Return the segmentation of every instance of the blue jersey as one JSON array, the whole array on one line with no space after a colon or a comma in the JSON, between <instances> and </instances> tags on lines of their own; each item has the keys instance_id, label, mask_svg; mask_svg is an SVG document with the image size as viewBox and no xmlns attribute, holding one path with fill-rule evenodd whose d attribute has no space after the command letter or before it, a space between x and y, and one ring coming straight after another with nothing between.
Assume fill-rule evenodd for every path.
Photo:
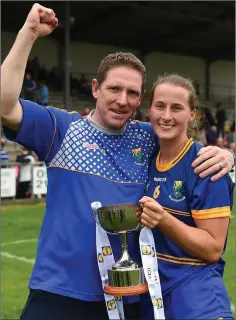
<instances>
[{"instance_id":1,"label":"blue jersey","mask_svg":"<svg viewBox=\"0 0 236 320\"><path fill-rule=\"evenodd\" d=\"M102 285L97 263L96 250L95 222L91 208L91 203L95 201L101 202L103 206L124 203L137 203L143 195L148 175L149 160L156 146L156 139L150 124L129 121L123 133L113 134L99 130L93 125L88 117L83 118L79 113L69 113L63 110L50 107L44 107L29 101L20 100L23 108L23 121L18 135L6 128L5 133L8 138L21 144L34 151L47 164L48 184L48 192L46 202L46 211L40 234L36 261L29 284L31 289L39 289L66 296L89 301L99 301L104 299ZM110 235L110 240L115 260L121 256L121 238L117 235ZM138 245L136 234L131 234L128 238L129 250L133 257L137 255Z\"/></svg>"},{"instance_id":2,"label":"blue jersey","mask_svg":"<svg viewBox=\"0 0 236 320\"><path fill-rule=\"evenodd\" d=\"M152 160L148 185L147 186L147 195L155 199L171 214L175 217L191 227L195 227L194 219L207 219L223 217L229 217L231 212L233 197L233 185L230 177L227 175L215 182L210 182L210 176L203 179L195 174L191 164L196 158L201 146L190 139L174 160L167 164L159 165L159 155ZM193 257L184 251L171 240L156 228L153 232L155 240L161 284L164 295L186 278L199 269L208 268L209 264ZM223 275L224 265L223 259L221 259L214 266L221 275Z\"/></svg>"}]
</instances>

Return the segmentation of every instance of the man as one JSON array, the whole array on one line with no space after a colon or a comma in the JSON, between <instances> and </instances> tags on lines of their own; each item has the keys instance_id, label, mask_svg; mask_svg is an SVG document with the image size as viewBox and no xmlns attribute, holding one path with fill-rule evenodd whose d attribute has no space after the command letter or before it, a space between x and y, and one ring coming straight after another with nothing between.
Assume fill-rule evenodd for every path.
<instances>
[{"instance_id":1,"label":"man","mask_svg":"<svg viewBox=\"0 0 236 320\"><path fill-rule=\"evenodd\" d=\"M23 84L24 98L27 100L34 101L35 97L36 84L34 80L32 78L30 73L28 72L26 72L25 77Z\"/></svg>"},{"instance_id":2,"label":"man","mask_svg":"<svg viewBox=\"0 0 236 320\"><path fill-rule=\"evenodd\" d=\"M149 124L129 121L140 104L144 92L145 68L139 59L129 53L117 53L107 56L100 64L97 79L92 80L92 90L96 103L96 109L84 118L76 113L70 113L49 107L43 107L34 103L18 99L28 56L36 39L51 33L57 25L58 21L51 9L35 4L32 8L9 54L1 67L1 85L2 119L7 137L35 151L48 167L48 187L46 211L39 242L37 258L29 284L31 291L25 308L21 316L22 320L41 320L108 319L97 261L95 234L95 223L90 206L92 202L98 201L105 205L126 202L137 202L143 194L148 173L149 160L157 144L154 134ZM216 148L202 153L195 165L209 159L197 169L203 176L222 168L215 177L219 178L231 169L233 162L231 154ZM126 318L139 318L139 309L138 297L130 297L124 309ZM119 237L111 236L110 240L115 260L121 255L121 246ZM138 251L138 243L133 235L128 238L131 254L136 255Z\"/></svg>"},{"instance_id":3,"label":"man","mask_svg":"<svg viewBox=\"0 0 236 320\"><path fill-rule=\"evenodd\" d=\"M49 95L49 91L47 86L45 82L45 80L40 80L39 83L39 87L36 92L36 102L40 104L41 105L46 106L48 105Z\"/></svg>"},{"instance_id":4,"label":"man","mask_svg":"<svg viewBox=\"0 0 236 320\"><path fill-rule=\"evenodd\" d=\"M89 107L87 106L86 108L85 106L82 112L80 112L80 115L84 117L85 116L89 115L90 111L91 111Z\"/></svg>"},{"instance_id":5,"label":"man","mask_svg":"<svg viewBox=\"0 0 236 320\"><path fill-rule=\"evenodd\" d=\"M18 162L21 164L20 169L19 175L18 186L17 198L25 198L30 195L29 194L30 190L30 185L32 178L32 164L35 163L35 159L31 152L31 151L26 148L23 148L20 155L18 156L17 157L16 162Z\"/></svg>"},{"instance_id":6,"label":"man","mask_svg":"<svg viewBox=\"0 0 236 320\"><path fill-rule=\"evenodd\" d=\"M222 102L218 102L216 105L216 109L217 109L215 117L217 122L217 136L219 137L221 136L224 140L225 134L225 123L227 119L227 116L226 111L224 107Z\"/></svg>"}]
</instances>

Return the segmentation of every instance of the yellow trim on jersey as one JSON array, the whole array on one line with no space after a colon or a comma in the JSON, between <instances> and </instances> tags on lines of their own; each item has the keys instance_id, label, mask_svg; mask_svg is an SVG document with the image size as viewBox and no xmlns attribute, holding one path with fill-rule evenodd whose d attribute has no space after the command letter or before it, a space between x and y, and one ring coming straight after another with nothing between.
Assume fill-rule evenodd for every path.
<instances>
[{"instance_id":1,"label":"yellow trim on jersey","mask_svg":"<svg viewBox=\"0 0 236 320\"><path fill-rule=\"evenodd\" d=\"M200 260L192 258L182 258L168 255L159 253L156 253L156 255L158 259L174 263L179 264L194 265L199 266L203 265L207 265L208 264Z\"/></svg>"},{"instance_id":2,"label":"yellow trim on jersey","mask_svg":"<svg viewBox=\"0 0 236 320\"><path fill-rule=\"evenodd\" d=\"M191 213L185 212L184 212L177 210L171 209L163 206L164 210L168 211L169 213L174 214L185 216L186 216L190 217L191 215Z\"/></svg>"},{"instance_id":3,"label":"yellow trim on jersey","mask_svg":"<svg viewBox=\"0 0 236 320\"><path fill-rule=\"evenodd\" d=\"M226 207L221 207L208 209L200 210L192 210L192 217L195 219L209 219L214 218L229 217L231 212L229 206L224 206Z\"/></svg>"},{"instance_id":4,"label":"yellow trim on jersey","mask_svg":"<svg viewBox=\"0 0 236 320\"><path fill-rule=\"evenodd\" d=\"M178 257L165 254L156 252L157 256L161 256L172 259L177 260L183 261L185 260L193 262L203 263L203 261L195 258L182 257Z\"/></svg>"},{"instance_id":5,"label":"yellow trim on jersey","mask_svg":"<svg viewBox=\"0 0 236 320\"><path fill-rule=\"evenodd\" d=\"M79 113L76 111L68 111L65 109L52 106L47 106L45 107L49 109L50 108L59 110L67 113L70 114L75 113Z\"/></svg>"},{"instance_id":6,"label":"yellow trim on jersey","mask_svg":"<svg viewBox=\"0 0 236 320\"><path fill-rule=\"evenodd\" d=\"M160 155L161 151L160 150L156 159L156 166L157 170L161 172L166 171L173 167L175 164L179 162L188 151L194 142L192 138L190 138L187 142L183 148L179 153L171 162L164 164L160 164Z\"/></svg>"},{"instance_id":7,"label":"yellow trim on jersey","mask_svg":"<svg viewBox=\"0 0 236 320\"><path fill-rule=\"evenodd\" d=\"M67 113L72 114L78 114L78 112L76 111L70 111Z\"/></svg>"}]
</instances>

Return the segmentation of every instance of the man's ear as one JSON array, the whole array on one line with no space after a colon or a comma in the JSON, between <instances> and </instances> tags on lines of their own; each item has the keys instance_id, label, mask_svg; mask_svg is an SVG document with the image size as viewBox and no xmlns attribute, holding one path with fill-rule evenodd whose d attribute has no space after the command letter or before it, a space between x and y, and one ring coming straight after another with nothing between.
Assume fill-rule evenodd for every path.
<instances>
[{"instance_id":1,"label":"man's ear","mask_svg":"<svg viewBox=\"0 0 236 320\"><path fill-rule=\"evenodd\" d=\"M141 103L142 102L146 94L146 90L145 90L141 93L140 102Z\"/></svg>"},{"instance_id":2,"label":"man's ear","mask_svg":"<svg viewBox=\"0 0 236 320\"><path fill-rule=\"evenodd\" d=\"M94 98L97 99L99 94L99 84L97 80L97 79L94 78L92 81L92 93Z\"/></svg>"}]
</instances>

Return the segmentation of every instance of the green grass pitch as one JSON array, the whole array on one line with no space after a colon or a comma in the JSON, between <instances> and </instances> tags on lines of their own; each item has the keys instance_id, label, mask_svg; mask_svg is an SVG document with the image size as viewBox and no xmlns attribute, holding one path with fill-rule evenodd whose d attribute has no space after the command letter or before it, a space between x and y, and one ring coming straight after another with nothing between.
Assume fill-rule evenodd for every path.
<instances>
[{"instance_id":1,"label":"green grass pitch","mask_svg":"<svg viewBox=\"0 0 236 320\"><path fill-rule=\"evenodd\" d=\"M40 228L44 213L44 204L36 204L38 205L16 206L9 206L2 207L1 229L2 233L1 240L2 244L1 251L2 267L1 310L1 319L18 319L26 301L28 294L28 282L32 269L34 260L36 255L37 239L39 234ZM224 257L227 263L224 279L226 284L235 316L235 284L236 280L235 271L235 212L233 209L229 232L227 248ZM236 192L235 194L235 207L236 209Z\"/></svg>"}]
</instances>

